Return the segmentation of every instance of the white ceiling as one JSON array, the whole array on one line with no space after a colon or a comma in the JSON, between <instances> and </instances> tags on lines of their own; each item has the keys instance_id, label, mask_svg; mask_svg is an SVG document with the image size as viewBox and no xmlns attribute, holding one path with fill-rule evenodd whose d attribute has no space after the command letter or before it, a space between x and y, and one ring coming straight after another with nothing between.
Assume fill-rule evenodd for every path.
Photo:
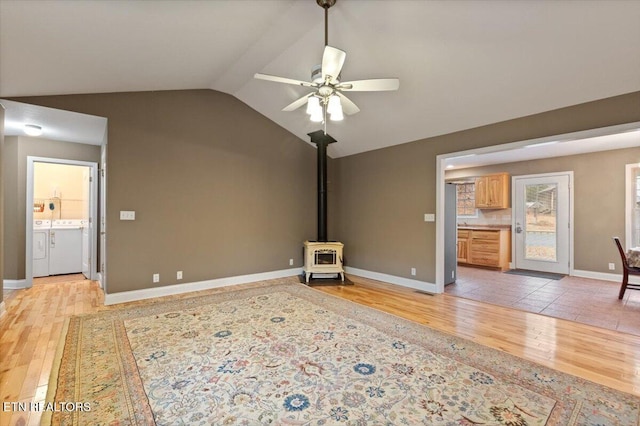
<instances>
[{"instance_id":1,"label":"white ceiling","mask_svg":"<svg viewBox=\"0 0 640 426\"><path fill-rule=\"evenodd\" d=\"M397 76L401 80L399 92L348 93L362 111L338 123L329 122L327 130L339 142L328 147L330 156L338 157L497 122L585 102L640 90L640 1L627 0L587 1L496 1L340 0L329 12L329 43L348 52L341 79L351 80ZM306 141L306 134L319 128L308 121L303 109L287 113L280 109L308 92L303 88L252 79L256 71L308 81L311 67L320 62L323 46L323 10L312 0L122 1L38 1L0 0L0 97L131 91L209 88L229 93Z\"/></svg>"}]
</instances>

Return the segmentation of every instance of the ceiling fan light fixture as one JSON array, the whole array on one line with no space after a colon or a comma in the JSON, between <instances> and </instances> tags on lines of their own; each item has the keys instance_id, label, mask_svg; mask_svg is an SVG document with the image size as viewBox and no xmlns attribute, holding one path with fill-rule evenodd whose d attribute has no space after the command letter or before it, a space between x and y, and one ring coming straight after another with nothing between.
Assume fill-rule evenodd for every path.
<instances>
[{"instance_id":1,"label":"ceiling fan light fixture","mask_svg":"<svg viewBox=\"0 0 640 426\"><path fill-rule=\"evenodd\" d=\"M323 113L322 108L319 107L318 109L312 112L310 119L313 122L322 122L323 120Z\"/></svg>"},{"instance_id":2,"label":"ceiling fan light fixture","mask_svg":"<svg viewBox=\"0 0 640 426\"><path fill-rule=\"evenodd\" d=\"M344 118L343 112L341 108L335 111L330 114L330 120L333 121L342 121Z\"/></svg>"},{"instance_id":3,"label":"ceiling fan light fixture","mask_svg":"<svg viewBox=\"0 0 640 426\"><path fill-rule=\"evenodd\" d=\"M340 112L341 115L342 113L341 99L336 95L334 94L329 97L327 111L330 114L334 114Z\"/></svg>"},{"instance_id":4,"label":"ceiling fan light fixture","mask_svg":"<svg viewBox=\"0 0 640 426\"><path fill-rule=\"evenodd\" d=\"M306 113L310 115L314 115L314 112L319 111L321 114L321 108L319 98L315 96L312 96L308 98Z\"/></svg>"},{"instance_id":5,"label":"ceiling fan light fixture","mask_svg":"<svg viewBox=\"0 0 640 426\"><path fill-rule=\"evenodd\" d=\"M43 131L42 132L42 127L37 125L31 124L24 124L23 129L26 134L30 136L38 136L42 135Z\"/></svg>"}]
</instances>

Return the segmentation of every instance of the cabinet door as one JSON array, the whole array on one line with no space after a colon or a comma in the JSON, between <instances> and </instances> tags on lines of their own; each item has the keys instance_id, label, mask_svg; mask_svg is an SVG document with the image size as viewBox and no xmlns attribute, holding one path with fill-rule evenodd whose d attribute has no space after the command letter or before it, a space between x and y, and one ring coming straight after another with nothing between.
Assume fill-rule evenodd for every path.
<instances>
[{"instance_id":1,"label":"cabinet door","mask_svg":"<svg viewBox=\"0 0 640 426\"><path fill-rule=\"evenodd\" d=\"M488 207L488 190L487 185L488 181L486 177L480 177L475 179L475 204L476 208L484 208Z\"/></svg>"},{"instance_id":2,"label":"cabinet door","mask_svg":"<svg viewBox=\"0 0 640 426\"><path fill-rule=\"evenodd\" d=\"M467 263L468 261L468 240L465 238L458 238L457 243L457 261L463 263Z\"/></svg>"},{"instance_id":3,"label":"cabinet door","mask_svg":"<svg viewBox=\"0 0 640 426\"><path fill-rule=\"evenodd\" d=\"M498 208L508 208L508 180L506 175L492 175L487 177L486 189L487 195L487 207Z\"/></svg>"}]
</instances>

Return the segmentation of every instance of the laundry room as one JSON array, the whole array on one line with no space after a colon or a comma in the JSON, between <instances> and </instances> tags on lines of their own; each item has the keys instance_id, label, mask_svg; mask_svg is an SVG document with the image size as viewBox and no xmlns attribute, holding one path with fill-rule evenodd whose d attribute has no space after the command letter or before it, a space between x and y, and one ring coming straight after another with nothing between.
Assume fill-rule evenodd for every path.
<instances>
[{"instance_id":1,"label":"laundry room","mask_svg":"<svg viewBox=\"0 0 640 426\"><path fill-rule=\"evenodd\" d=\"M82 246L85 242L83 237L90 211L90 197L89 184L90 168L85 166L42 162L35 162L33 170L33 277L40 277L54 275L80 273L86 270L88 251Z\"/></svg>"}]
</instances>

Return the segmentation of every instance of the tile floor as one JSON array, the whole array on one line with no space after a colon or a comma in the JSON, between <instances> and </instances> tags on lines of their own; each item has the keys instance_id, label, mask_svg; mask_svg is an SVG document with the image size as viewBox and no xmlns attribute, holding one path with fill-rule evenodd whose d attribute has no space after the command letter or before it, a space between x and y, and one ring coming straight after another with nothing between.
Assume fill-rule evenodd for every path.
<instances>
[{"instance_id":1,"label":"tile floor","mask_svg":"<svg viewBox=\"0 0 640 426\"><path fill-rule=\"evenodd\" d=\"M469 299L495 304L592 325L603 328L615 330L640 336L640 291L627 290L623 299L618 299L620 283L575 277L565 277L560 280L554 280L507 274L496 271L477 268L458 266L458 278L456 282L445 287L445 293Z\"/></svg>"}]
</instances>

